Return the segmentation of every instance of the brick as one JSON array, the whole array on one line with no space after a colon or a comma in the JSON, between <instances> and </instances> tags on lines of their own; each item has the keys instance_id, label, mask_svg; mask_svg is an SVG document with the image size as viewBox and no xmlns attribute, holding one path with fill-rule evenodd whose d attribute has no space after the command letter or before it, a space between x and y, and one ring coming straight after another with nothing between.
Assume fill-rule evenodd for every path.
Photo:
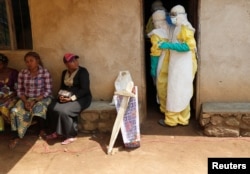
<instances>
[{"instance_id":1,"label":"brick","mask_svg":"<svg viewBox=\"0 0 250 174\"><path fill-rule=\"evenodd\" d=\"M223 122L223 118L219 116L215 115L216 116L212 116L210 120L210 122L214 125L219 125Z\"/></svg>"},{"instance_id":2,"label":"brick","mask_svg":"<svg viewBox=\"0 0 250 174\"><path fill-rule=\"evenodd\" d=\"M204 134L208 136L223 137L237 137L241 134L239 134L239 129L237 128L233 128L229 127L219 126L210 125L206 127L204 131Z\"/></svg>"},{"instance_id":3,"label":"brick","mask_svg":"<svg viewBox=\"0 0 250 174\"><path fill-rule=\"evenodd\" d=\"M203 118L205 119L200 119L199 121L201 126L203 126L203 127L209 123L210 122L210 118Z\"/></svg>"},{"instance_id":4,"label":"brick","mask_svg":"<svg viewBox=\"0 0 250 174\"><path fill-rule=\"evenodd\" d=\"M240 133L241 136L246 137L250 137L250 130L241 130Z\"/></svg>"},{"instance_id":5,"label":"brick","mask_svg":"<svg viewBox=\"0 0 250 174\"><path fill-rule=\"evenodd\" d=\"M240 126L240 120L237 119L237 117L229 117L231 118L226 118L225 120L225 124L229 126L238 127Z\"/></svg>"},{"instance_id":6,"label":"brick","mask_svg":"<svg viewBox=\"0 0 250 174\"><path fill-rule=\"evenodd\" d=\"M242 122L243 122L249 125L250 127L250 116L243 116L242 118Z\"/></svg>"},{"instance_id":7,"label":"brick","mask_svg":"<svg viewBox=\"0 0 250 174\"><path fill-rule=\"evenodd\" d=\"M100 132L111 132L113 127L113 123L109 122L99 122L98 125L98 130L100 130Z\"/></svg>"},{"instance_id":8,"label":"brick","mask_svg":"<svg viewBox=\"0 0 250 174\"><path fill-rule=\"evenodd\" d=\"M97 124L92 122L86 122L82 124L82 128L85 130L90 131L92 131L97 129Z\"/></svg>"},{"instance_id":9,"label":"brick","mask_svg":"<svg viewBox=\"0 0 250 174\"><path fill-rule=\"evenodd\" d=\"M82 111L80 115L80 122L79 127L81 130L79 131L92 131L97 129L101 132L111 132L113 127L114 122L117 114L116 109L114 105L110 105L110 102L106 101L92 101L90 107Z\"/></svg>"},{"instance_id":10,"label":"brick","mask_svg":"<svg viewBox=\"0 0 250 174\"><path fill-rule=\"evenodd\" d=\"M97 112L92 111L94 112L83 112L81 113L81 117L83 120L90 121L95 121L99 119L99 113Z\"/></svg>"}]
</instances>

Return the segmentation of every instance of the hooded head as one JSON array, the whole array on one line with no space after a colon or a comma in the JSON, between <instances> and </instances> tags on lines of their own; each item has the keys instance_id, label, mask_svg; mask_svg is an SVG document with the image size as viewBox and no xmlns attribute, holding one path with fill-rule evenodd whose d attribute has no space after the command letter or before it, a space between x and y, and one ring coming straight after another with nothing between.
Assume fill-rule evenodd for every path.
<instances>
[{"instance_id":1,"label":"hooded head","mask_svg":"<svg viewBox=\"0 0 250 174\"><path fill-rule=\"evenodd\" d=\"M194 30L194 29L190 23L187 18L187 15L185 9L182 5L177 5L175 6L171 9L170 14L172 24L173 24L177 26L185 25L186 26L192 30Z\"/></svg>"},{"instance_id":2,"label":"hooded head","mask_svg":"<svg viewBox=\"0 0 250 174\"><path fill-rule=\"evenodd\" d=\"M158 10L165 10L164 6L163 5L162 1L158 0L155 0L152 4L151 9L152 13Z\"/></svg>"},{"instance_id":3,"label":"hooded head","mask_svg":"<svg viewBox=\"0 0 250 174\"><path fill-rule=\"evenodd\" d=\"M180 5L177 5L175 6L171 9L170 14L171 20L174 25L181 25L181 23L185 20L187 20L186 15L186 13L184 7Z\"/></svg>"},{"instance_id":4,"label":"hooded head","mask_svg":"<svg viewBox=\"0 0 250 174\"><path fill-rule=\"evenodd\" d=\"M153 23L155 28L164 28L166 24L166 14L165 10L159 10L155 11L152 15Z\"/></svg>"}]
</instances>

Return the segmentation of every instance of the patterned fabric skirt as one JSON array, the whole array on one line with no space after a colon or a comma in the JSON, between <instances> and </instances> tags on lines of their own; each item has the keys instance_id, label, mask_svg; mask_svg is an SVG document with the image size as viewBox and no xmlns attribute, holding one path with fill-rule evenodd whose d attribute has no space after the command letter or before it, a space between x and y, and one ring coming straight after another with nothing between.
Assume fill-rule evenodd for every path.
<instances>
[{"instance_id":1,"label":"patterned fabric skirt","mask_svg":"<svg viewBox=\"0 0 250 174\"><path fill-rule=\"evenodd\" d=\"M10 112L11 108L15 105L17 101L17 97L15 96L10 98L7 100L7 101L2 104L1 103L0 109L0 113L3 118L5 122L10 124L11 122L10 116Z\"/></svg>"},{"instance_id":2,"label":"patterned fabric skirt","mask_svg":"<svg viewBox=\"0 0 250 174\"><path fill-rule=\"evenodd\" d=\"M10 117L11 115L11 128L13 131L17 131L19 137L22 138L23 138L29 126L31 125L33 117L35 116L40 117L44 119L46 119L47 108L48 106L51 102L51 98L49 97L48 97L36 103L33 107L31 112L26 110L25 110L23 101L22 100L18 100L18 101L14 107L11 110ZM29 100L34 100L34 98L29 98Z\"/></svg>"}]
</instances>

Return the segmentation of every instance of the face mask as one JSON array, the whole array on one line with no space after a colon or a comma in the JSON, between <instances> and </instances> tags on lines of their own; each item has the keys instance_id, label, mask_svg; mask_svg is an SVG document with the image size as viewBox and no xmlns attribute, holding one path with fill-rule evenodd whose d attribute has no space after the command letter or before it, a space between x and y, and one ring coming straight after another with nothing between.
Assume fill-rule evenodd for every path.
<instances>
[{"instance_id":1,"label":"face mask","mask_svg":"<svg viewBox=\"0 0 250 174\"><path fill-rule=\"evenodd\" d=\"M171 21L173 25L176 25L177 21L177 17L171 17Z\"/></svg>"},{"instance_id":2,"label":"face mask","mask_svg":"<svg viewBox=\"0 0 250 174\"><path fill-rule=\"evenodd\" d=\"M169 25L173 25L171 18L168 14L166 17L166 20Z\"/></svg>"}]
</instances>

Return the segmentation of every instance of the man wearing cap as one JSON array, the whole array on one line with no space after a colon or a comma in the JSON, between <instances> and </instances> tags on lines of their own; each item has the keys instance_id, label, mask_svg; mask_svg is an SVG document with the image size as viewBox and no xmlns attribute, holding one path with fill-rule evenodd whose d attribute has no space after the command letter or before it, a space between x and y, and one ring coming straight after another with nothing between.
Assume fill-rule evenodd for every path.
<instances>
[{"instance_id":1,"label":"man wearing cap","mask_svg":"<svg viewBox=\"0 0 250 174\"><path fill-rule=\"evenodd\" d=\"M50 127L52 130L54 132L46 137L48 140L57 138L62 136L66 139L60 144L65 145L74 142L76 139L78 129L77 128L77 123L78 117L81 111L87 108L91 104L92 97L90 89L90 85L89 74L86 68L79 66L78 60L79 56L71 53L66 53L63 58L63 61L67 69L62 72L61 82L60 89L58 93L58 96L56 100L52 102L48 109L48 118Z\"/></svg>"}]
</instances>

